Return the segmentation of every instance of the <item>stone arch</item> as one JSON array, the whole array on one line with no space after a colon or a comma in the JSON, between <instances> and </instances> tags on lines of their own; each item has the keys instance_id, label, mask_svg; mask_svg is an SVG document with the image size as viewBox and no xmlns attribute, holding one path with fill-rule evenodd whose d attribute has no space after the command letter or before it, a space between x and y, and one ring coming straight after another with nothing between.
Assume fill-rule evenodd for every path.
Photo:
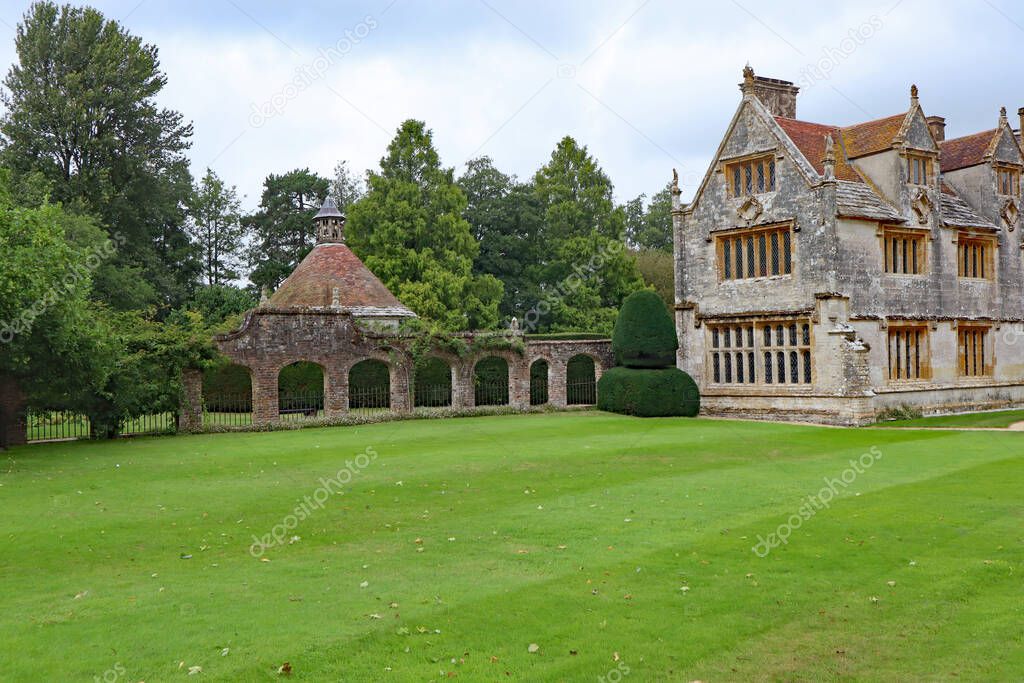
<instances>
[{"instance_id":1,"label":"stone arch","mask_svg":"<svg viewBox=\"0 0 1024 683\"><path fill-rule=\"evenodd\" d=\"M348 410L353 411L360 411L369 412L390 410L392 406L392 369L390 363L380 358L372 357L356 361L348 370Z\"/></svg>"},{"instance_id":2,"label":"stone arch","mask_svg":"<svg viewBox=\"0 0 1024 683\"><path fill-rule=\"evenodd\" d=\"M551 369L551 363L546 357L540 357L533 360L529 366L530 394L530 405L542 405L549 403L549 376Z\"/></svg>"},{"instance_id":3,"label":"stone arch","mask_svg":"<svg viewBox=\"0 0 1024 683\"><path fill-rule=\"evenodd\" d=\"M202 414L203 426L228 425L247 425L252 423L254 396L253 388L254 381L252 368L237 362L229 362L210 368L203 373L201 394L202 400Z\"/></svg>"},{"instance_id":4,"label":"stone arch","mask_svg":"<svg viewBox=\"0 0 1024 683\"><path fill-rule=\"evenodd\" d=\"M302 359L282 366L277 372L277 382L278 414L279 418L288 420L303 419L311 419L324 416L324 406L326 382L326 371L324 366L319 363Z\"/></svg>"},{"instance_id":5,"label":"stone arch","mask_svg":"<svg viewBox=\"0 0 1024 683\"><path fill-rule=\"evenodd\" d=\"M453 405L453 387L456 381L454 376L455 372L454 367L449 361L438 355L432 355L420 360L414 369L414 386L413 393L414 407L449 407Z\"/></svg>"},{"instance_id":6,"label":"stone arch","mask_svg":"<svg viewBox=\"0 0 1024 683\"><path fill-rule=\"evenodd\" d=\"M597 401L596 383L598 375L599 361L590 354L580 353L570 357L566 364L566 404L571 405L594 405Z\"/></svg>"},{"instance_id":7,"label":"stone arch","mask_svg":"<svg viewBox=\"0 0 1024 683\"><path fill-rule=\"evenodd\" d=\"M507 359L498 355L488 355L478 360L473 367L474 405L478 406L493 405L508 405L510 401L510 374L511 366Z\"/></svg>"}]
</instances>

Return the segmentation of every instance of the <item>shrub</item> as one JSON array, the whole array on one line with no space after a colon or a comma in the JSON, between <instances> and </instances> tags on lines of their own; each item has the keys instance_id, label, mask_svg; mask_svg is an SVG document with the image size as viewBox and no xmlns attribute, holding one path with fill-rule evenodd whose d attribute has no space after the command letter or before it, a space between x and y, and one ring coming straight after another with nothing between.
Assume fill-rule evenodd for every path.
<instances>
[{"instance_id":1,"label":"shrub","mask_svg":"<svg viewBox=\"0 0 1024 683\"><path fill-rule=\"evenodd\" d=\"M674 324L662 299L653 290L642 290L632 294L624 301L614 328L612 344L617 365L636 368L651 368L674 367L675 355L678 345Z\"/></svg>"},{"instance_id":2,"label":"shrub","mask_svg":"<svg viewBox=\"0 0 1024 683\"><path fill-rule=\"evenodd\" d=\"M610 412L645 417L668 416L696 416L699 410L700 398L697 385L688 374L676 368L642 369L616 367L605 372L598 382L598 408Z\"/></svg>"}]
</instances>

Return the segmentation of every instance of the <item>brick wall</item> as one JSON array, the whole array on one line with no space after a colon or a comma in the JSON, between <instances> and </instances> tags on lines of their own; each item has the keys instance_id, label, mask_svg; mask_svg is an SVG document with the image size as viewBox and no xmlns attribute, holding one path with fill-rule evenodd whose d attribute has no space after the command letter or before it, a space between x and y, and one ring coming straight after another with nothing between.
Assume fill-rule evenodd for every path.
<instances>
[{"instance_id":1,"label":"brick wall","mask_svg":"<svg viewBox=\"0 0 1024 683\"><path fill-rule=\"evenodd\" d=\"M6 376L0 376L0 447L7 447L26 443L27 439L25 420L25 403L24 396L14 379Z\"/></svg>"}]
</instances>

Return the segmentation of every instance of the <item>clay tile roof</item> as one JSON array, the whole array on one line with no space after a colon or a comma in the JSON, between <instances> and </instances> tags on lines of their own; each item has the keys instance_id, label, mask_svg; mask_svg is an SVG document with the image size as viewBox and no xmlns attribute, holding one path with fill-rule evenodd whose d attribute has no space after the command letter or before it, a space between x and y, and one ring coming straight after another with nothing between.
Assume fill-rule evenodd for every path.
<instances>
[{"instance_id":1,"label":"clay tile roof","mask_svg":"<svg viewBox=\"0 0 1024 683\"><path fill-rule=\"evenodd\" d=\"M941 157L940 162L942 172L951 171L983 163L985 154L998 130L994 129L940 142Z\"/></svg>"},{"instance_id":2,"label":"clay tile roof","mask_svg":"<svg viewBox=\"0 0 1024 683\"><path fill-rule=\"evenodd\" d=\"M900 130L906 117L906 112L881 119L858 124L842 128L842 139L848 157L852 159L876 153L889 149Z\"/></svg>"},{"instance_id":3,"label":"clay tile roof","mask_svg":"<svg viewBox=\"0 0 1024 683\"><path fill-rule=\"evenodd\" d=\"M827 135L832 135L835 145L835 154L836 160L835 175L837 180L843 180L853 182L864 182L858 173L847 163L845 155L839 145L840 137L840 129L834 126L790 119L776 116L776 121L805 157L820 175L824 174L823 161L825 150L825 139Z\"/></svg>"},{"instance_id":4,"label":"clay tile roof","mask_svg":"<svg viewBox=\"0 0 1024 683\"><path fill-rule=\"evenodd\" d=\"M316 246L281 285L265 305L272 308L331 308L334 298L334 289L338 289L338 303L341 310L347 310L358 316L414 317L414 313L403 305L345 244L324 243Z\"/></svg>"}]
</instances>

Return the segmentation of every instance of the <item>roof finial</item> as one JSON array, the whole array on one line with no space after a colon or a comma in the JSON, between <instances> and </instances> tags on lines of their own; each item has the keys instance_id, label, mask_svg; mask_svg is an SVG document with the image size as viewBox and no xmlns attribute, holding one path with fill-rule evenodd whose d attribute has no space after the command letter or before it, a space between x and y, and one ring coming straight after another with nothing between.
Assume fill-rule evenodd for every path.
<instances>
[{"instance_id":1,"label":"roof finial","mask_svg":"<svg viewBox=\"0 0 1024 683\"><path fill-rule=\"evenodd\" d=\"M918 100L918 92L919 94L918 88L915 83L911 85L910 93L912 104L917 104Z\"/></svg>"},{"instance_id":2,"label":"roof finial","mask_svg":"<svg viewBox=\"0 0 1024 683\"><path fill-rule=\"evenodd\" d=\"M1008 123L1007 116L1007 110L1005 106L1000 107L1000 124L1004 124Z\"/></svg>"},{"instance_id":3,"label":"roof finial","mask_svg":"<svg viewBox=\"0 0 1024 683\"><path fill-rule=\"evenodd\" d=\"M314 216L314 221L317 227L317 243L344 243L344 231L345 217L338 208L333 198L329 196L324 199L319 212Z\"/></svg>"},{"instance_id":4,"label":"roof finial","mask_svg":"<svg viewBox=\"0 0 1024 683\"><path fill-rule=\"evenodd\" d=\"M831 134L825 135L825 146L824 155L822 160L824 173L824 181L835 181L835 170L836 158L834 148L835 144Z\"/></svg>"},{"instance_id":5,"label":"roof finial","mask_svg":"<svg viewBox=\"0 0 1024 683\"><path fill-rule=\"evenodd\" d=\"M672 169L673 179L672 177L671 192L674 194L680 194L679 181L678 171L674 168Z\"/></svg>"},{"instance_id":6,"label":"roof finial","mask_svg":"<svg viewBox=\"0 0 1024 683\"><path fill-rule=\"evenodd\" d=\"M744 94L752 94L754 91L755 76L754 71L749 62L745 66L742 73L743 79L742 90Z\"/></svg>"}]
</instances>

